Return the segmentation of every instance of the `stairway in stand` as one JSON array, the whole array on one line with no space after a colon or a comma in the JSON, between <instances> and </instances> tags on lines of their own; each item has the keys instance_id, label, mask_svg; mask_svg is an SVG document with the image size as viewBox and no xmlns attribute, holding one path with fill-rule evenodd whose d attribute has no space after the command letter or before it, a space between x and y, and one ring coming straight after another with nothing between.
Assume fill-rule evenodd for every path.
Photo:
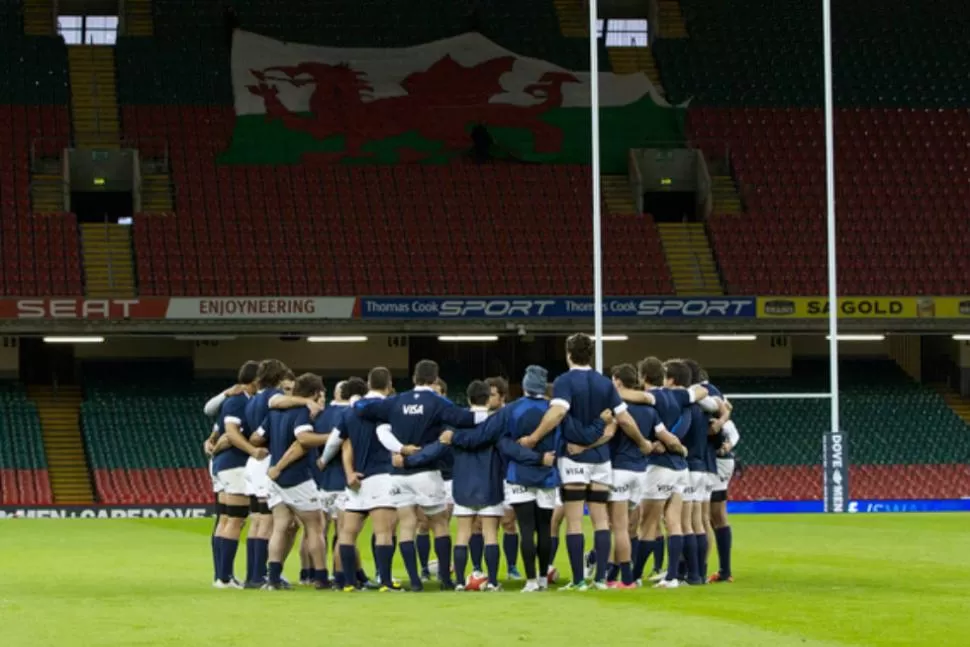
<instances>
[{"instance_id":1,"label":"stairway in stand","mask_svg":"<svg viewBox=\"0 0 970 647\"><path fill-rule=\"evenodd\" d=\"M627 74L641 72L647 76L652 84L660 94L664 94L663 88L659 71L651 49L646 47L610 47L608 51L611 67L616 74Z\"/></svg>"},{"instance_id":2,"label":"stairway in stand","mask_svg":"<svg viewBox=\"0 0 970 647\"><path fill-rule=\"evenodd\" d=\"M688 34L681 9L678 0L657 0L659 28L660 28L659 36L666 39L683 39L688 38Z\"/></svg>"},{"instance_id":3,"label":"stairway in stand","mask_svg":"<svg viewBox=\"0 0 970 647\"><path fill-rule=\"evenodd\" d=\"M23 0L23 22L24 34L28 36L51 36L55 34L54 23L54 0Z\"/></svg>"},{"instance_id":4,"label":"stairway in stand","mask_svg":"<svg viewBox=\"0 0 970 647\"><path fill-rule=\"evenodd\" d=\"M130 233L130 227L115 224L93 223L82 223L81 228L82 261L84 266L86 296L94 298L125 298L135 296L134 274Z\"/></svg>"},{"instance_id":5,"label":"stairway in stand","mask_svg":"<svg viewBox=\"0 0 970 647\"><path fill-rule=\"evenodd\" d=\"M676 294L688 296L700 296L723 295L723 290L711 248L703 223L662 223L658 224L662 245L673 280Z\"/></svg>"},{"instance_id":6,"label":"stairway in stand","mask_svg":"<svg viewBox=\"0 0 970 647\"><path fill-rule=\"evenodd\" d=\"M725 175L716 175L711 177L712 183L712 195L713 213L720 214L740 214L743 210L740 196L734 181L732 177Z\"/></svg>"},{"instance_id":7,"label":"stairway in stand","mask_svg":"<svg viewBox=\"0 0 970 647\"><path fill-rule=\"evenodd\" d=\"M142 37L151 37L153 34L153 26L152 5L151 0L126 0L124 4L125 16L125 28L127 36Z\"/></svg>"},{"instance_id":8,"label":"stairway in stand","mask_svg":"<svg viewBox=\"0 0 970 647\"><path fill-rule=\"evenodd\" d=\"M65 211L64 198L64 178L60 175L34 173L31 177L30 191L31 195L31 208L34 213L57 213Z\"/></svg>"},{"instance_id":9,"label":"stairway in stand","mask_svg":"<svg viewBox=\"0 0 970 647\"><path fill-rule=\"evenodd\" d=\"M948 385L941 383L938 383L929 385L939 393L948 407L970 427L970 399L966 398L956 391L952 390Z\"/></svg>"},{"instance_id":10,"label":"stairway in stand","mask_svg":"<svg viewBox=\"0 0 970 647\"><path fill-rule=\"evenodd\" d=\"M27 395L36 405L41 420L42 434L48 467L49 477L55 504L90 504L94 502L91 474L87 464L79 420L81 397L80 387L74 386L60 386L56 388L49 386L29 386Z\"/></svg>"},{"instance_id":11,"label":"stairway in stand","mask_svg":"<svg viewBox=\"0 0 970 647\"><path fill-rule=\"evenodd\" d=\"M560 30L563 36L571 38L588 38L588 13L583 0L553 0L560 23Z\"/></svg>"},{"instance_id":12,"label":"stairway in stand","mask_svg":"<svg viewBox=\"0 0 970 647\"><path fill-rule=\"evenodd\" d=\"M80 148L97 149L116 149L120 147L120 130L115 73L114 48L94 45L75 45L68 48L69 78L70 76L72 123L76 146Z\"/></svg>"},{"instance_id":13,"label":"stairway in stand","mask_svg":"<svg viewBox=\"0 0 970 647\"><path fill-rule=\"evenodd\" d=\"M143 174L141 188L141 211L148 213L157 213L172 212L174 209L172 195L172 184L170 176L166 173Z\"/></svg>"},{"instance_id":14,"label":"stairway in stand","mask_svg":"<svg viewBox=\"0 0 970 647\"><path fill-rule=\"evenodd\" d=\"M614 214L637 214L637 208L633 198L631 186L627 177L620 175L601 175L602 196L607 212Z\"/></svg>"}]
</instances>

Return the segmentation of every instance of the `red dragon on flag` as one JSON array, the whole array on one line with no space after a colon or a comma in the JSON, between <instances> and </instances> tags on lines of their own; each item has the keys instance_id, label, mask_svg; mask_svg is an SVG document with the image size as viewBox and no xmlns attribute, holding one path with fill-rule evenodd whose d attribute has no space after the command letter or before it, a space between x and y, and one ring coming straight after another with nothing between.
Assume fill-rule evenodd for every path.
<instances>
[{"instance_id":1,"label":"red dragon on flag","mask_svg":"<svg viewBox=\"0 0 970 647\"><path fill-rule=\"evenodd\" d=\"M477 124L492 128L525 128L533 133L535 152L554 153L561 150L563 138L561 129L542 120L543 113L563 105L563 84L580 82L573 74L558 71L546 72L537 81L522 90L539 101L531 105L490 102L492 98L505 93L498 80L515 66L516 57L508 56L494 58L469 67L463 66L447 55L426 70L410 74L400 84L407 95L379 98L372 98L373 89L365 75L347 65L312 62L250 70L257 84L247 86L248 91L264 100L267 121L280 120L287 128L308 133L318 140L342 135L346 145L337 158L369 156L362 148L369 143L415 131L428 140L441 142L446 150L460 150L468 147L470 129ZM276 83L296 86L314 85L307 115L291 111L280 99Z\"/></svg>"}]
</instances>

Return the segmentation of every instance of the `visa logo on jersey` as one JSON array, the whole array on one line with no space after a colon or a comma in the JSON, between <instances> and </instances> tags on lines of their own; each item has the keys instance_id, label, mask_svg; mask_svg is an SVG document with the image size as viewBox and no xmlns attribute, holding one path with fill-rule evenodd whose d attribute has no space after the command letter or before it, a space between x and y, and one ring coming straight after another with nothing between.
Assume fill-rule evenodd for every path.
<instances>
[{"instance_id":1,"label":"visa logo on jersey","mask_svg":"<svg viewBox=\"0 0 970 647\"><path fill-rule=\"evenodd\" d=\"M413 416L420 416L424 415L424 404L407 404L403 406L403 411L404 415Z\"/></svg>"}]
</instances>

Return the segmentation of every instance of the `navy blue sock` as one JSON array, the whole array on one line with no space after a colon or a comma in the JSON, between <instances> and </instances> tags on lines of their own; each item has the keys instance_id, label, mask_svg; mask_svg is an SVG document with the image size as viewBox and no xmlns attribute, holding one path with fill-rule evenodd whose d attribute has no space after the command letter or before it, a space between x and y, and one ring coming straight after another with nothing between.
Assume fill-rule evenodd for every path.
<instances>
[{"instance_id":1,"label":"navy blue sock","mask_svg":"<svg viewBox=\"0 0 970 647\"><path fill-rule=\"evenodd\" d=\"M667 539L667 548L668 552L667 567L668 567L666 579L671 580L679 579L678 576L679 564L681 556L683 552L684 537L681 535L670 535Z\"/></svg>"},{"instance_id":2,"label":"navy blue sock","mask_svg":"<svg viewBox=\"0 0 970 647\"><path fill-rule=\"evenodd\" d=\"M415 546L422 573L427 571L430 556L431 546L430 536L427 534L417 534L415 538Z\"/></svg>"},{"instance_id":3,"label":"navy blue sock","mask_svg":"<svg viewBox=\"0 0 970 647\"><path fill-rule=\"evenodd\" d=\"M375 550L377 558L377 572L382 585L387 586L391 586L392 582L392 565L394 550L392 546L386 545L376 545Z\"/></svg>"},{"instance_id":4,"label":"navy blue sock","mask_svg":"<svg viewBox=\"0 0 970 647\"><path fill-rule=\"evenodd\" d=\"M211 547L213 559L213 565L214 569L213 580L220 580L220 560L221 538L214 535L211 538Z\"/></svg>"},{"instance_id":5,"label":"navy blue sock","mask_svg":"<svg viewBox=\"0 0 970 647\"><path fill-rule=\"evenodd\" d=\"M636 549L633 553L633 573L634 579L640 579L643 577L647 561L653 553L653 540L640 540L636 545Z\"/></svg>"},{"instance_id":6,"label":"navy blue sock","mask_svg":"<svg viewBox=\"0 0 970 647\"><path fill-rule=\"evenodd\" d=\"M305 568L301 568L299 572L299 578L300 582L304 582L309 580L309 569Z\"/></svg>"},{"instance_id":7,"label":"navy blue sock","mask_svg":"<svg viewBox=\"0 0 970 647\"><path fill-rule=\"evenodd\" d=\"M335 570L333 579L335 585L339 588L343 588L346 583L345 574L342 568L339 570Z\"/></svg>"},{"instance_id":8,"label":"navy blue sock","mask_svg":"<svg viewBox=\"0 0 970 647\"><path fill-rule=\"evenodd\" d=\"M616 580L619 574L619 565L612 562L608 562L606 570L606 581L610 582Z\"/></svg>"},{"instance_id":9,"label":"navy blue sock","mask_svg":"<svg viewBox=\"0 0 970 647\"><path fill-rule=\"evenodd\" d=\"M706 533L701 533L696 535L699 570L699 574L702 579L706 581L708 568L707 561L707 557L709 545L708 537Z\"/></svg>"},{"instance_id":10,"label":"navy blue sock","mask_svg":"<svg viewBox=\"0 0 970 647\"><path fill-rule=\"evenodd\" d=\"M268 567L268 573L269 583L275 585L279 585L281 581L282 571L283 566L281 562L269 562Z\"/></svg>"},{"instance_id":11,"label":"navy blue sock","mask_svg":"<svg viewBox=\"0 0 970 647\"><path fill-rule=\"evenodd\" d=\"M222 571L223 581L229 581L233 576L234 562L238 547L239 541L231 539L223 538L222 559Z\"/></svg>"},{"instance_id":12,"label":"navy blue sock","mask_svg":"<svg viewBox=\"0 0 970 647\"><path fill-rule=\"evenodd\" d=\"M328 570L324 569L320 570L310 569L311 573L311 580L318 586L329 586Z\"/></svg>"},{"instance_id":13,"label":"navy blue sock","mask_svg":"<svg viewBox=\"0 0 970 647\"><path fill-rule=\"evenodd\" d=\"M605 580L607 567L611 548L611 534L609 530L596 530L594 533L594 548L596 555L596 571L595 580L601 582Z\"/></svg>"},{"instance_id":14,"label":"navy blue sock","mask_svg":"<svg viewBox=\"0 0 970 647\"><path fill-rule=\"evenodd\" d=\"M655 539L654 550L654 570L659 571L663 571L664 561L664 551L665 545L664 536L660 535Z\"/></svg>"},{"instance_id":15,"label":"navy blue sock","mask_svg":"<svg viewBox=\"0 0 970 647\"><path fill-rule=\"evenodd\" d=\"M255 581L255 544L256 540L253 538L247 538L246 543L246 582L250 582Z\"/></svg>"},{"instance_id":16,"label":"navy blue sock","mask_svg":"<svg viewBox=\"0 0 970 647\"><path fill-rule=\"evenodd\" d=\"M417 558L414 541L402 541L399 546L400 550L410 581L411 588L423 588L417 564Z\"/></svg>"},{"instance_id":17,"label":"navy blue sock","mask_svg":"<svg viewBox=\"0 0 970 647\"><path fill-rule=\"evenodd\" d=\"M550 538L550 565L554 565L558 550L560 541L560 539L557 535Z\"/></svg>"},{"instance_id":18,"label":"navy blue sock","mask_svg":"<svg viewBox=\"0 0 970 647\"><path fill-rule=\"evenodd\" d=\"M730 526L725 526L720 528L715 528L715 539L718 553L719 563L718 573L723 577L730 577L732 574L731 568L732 530Z\"/></svg>"},{"instance_id":19,"label":"navy blue sock","mask_svg":"<svg viewBox=\"0 0 970 647\"><path fill-rule=\"evenodd\" d=\"M365 584L369 581L369 577L365 571L361 568L356 570L356 581L360 584Z\"/></svg>"},{"instance_id":20,"label":"navy blue sock","mask_svg":"<svg viewBox=\"0 0 970 647\"><path fill-rule=\"evenodd\" d=\"M631 561L635 563L636 557L638 553L640 541L638 537L634 536L631 539Z\"/></svg>"},{"instance_id":21,"label":"navy blue sock","mask_svg":"<svg viewBox=\"0 0 970 647\"><path fill-rule=\"evenodd\" d=\"M621 574L620 576L623 584L628 585L632 584L634 582L633 573L631 562L627 561L620 564L620 568L619 569Z\"/></svg>"},{"instance_id":22,"label":"navy blue sock","mask_svg":"<svg viewBox=\"0 0 970 647\"><path fill-rule=\"evenodd\" d=\"M697 549L697 535L693 534L684 535L684 553L687 563L687 580L690 582L696 582L700 579L699 570L699 563Z\"/></svg>"},{"instance_id":23,"label":"navy blue sock","mask_svg":"<svg viewBox=\"0 0 970 647\"><path fill-rule=\"evenodd\" d=\"M438 577L441 582L447 585L451 583L451 563L452 541L450 535L442 537L435 537L434 543L435 553L438 558Z\"/></svg>"},{"instance_id":24,"label":"navy blue sock","mask_svg":"<svg viewBox=\"0 0 970 647\"><path fill-rule=\"evenodd\" d=\"M584 579L584 536L581 534L566 534L566 540L567 550L572 572L573 584L577 585L582 583Z\"/></svg>"},{"instance_id":25,"label":"navy blue sock","mask_svg":"<svg viewBox=\"0 0 970 647\"><path fill-rule=\"evenodd\" d=\"M356 550L354 544L340 544L338 548L342 566L342 574L343 581L342 586L353 585L356 581L357 577L356 560Z\"/></svg>"},{"instance_id":26,"label":"navy blue sock","mask_svg":"<svg viewBox=\"0 0 970 647\"><path fill-rule=\"evenodd\" d=\"M473 533L470 538L468 546L473 571L480 572L482 571L482 562L484 546L484 536L480 533Z\"/></svg>"},{"instance_id":27,"label":"navy blue sock","mask_svg":"<svg viewBox=\"0 0 970 647\"><path fill-rule=\"evenodd\" d=\"M372 555L374 562L375 572L379 574L380 572L380 559L378 555L376 540L376 535L372 534L370 539Z\"/></svg>"},{"instance_id":28,"label":"navy blue sock","mask_svg":"<svg viewBox=\"0 0 970 647\"><path fill-rule=\"evenodd\" d=\"M484 546L484 555L489 582L494 585L498 585L498 573L500 558L500 553L498 544L489 544Z\"/></svg>"},{"instance_id":29,"label":"navy blue sock","mask_svg":"<svg viewBox=\"0 0 970 647\"><path fill-rule=\"evenodd\" d=\"M267 576L267 567L269 543L269 539L257 539L255 548L256 550L255 562L257 582L264 582Z\"/></svg>"},{"instance_id":30,"label":"navy blue sock","mask_svg":"<svg viewBox=\"0 0 970 647\"><path fill-rule=\"evenodd\" d=\"M506 559L508 571L510 571L515 568L518 560L519 546L519 535L516 533L504 533L503 538L503 551Z\"/></svg>"},{"instance_id":31,"label":"navy blue sock","mask_svg":"<svg viewBox=\"0 0 970 647\"><path fill-rule=\"evenodd\" d=\"M467 545L454 545L454 557L455 575L457 583L464 584L466 580L465 575L469 550Z\"/></svg>"}]
</instances>

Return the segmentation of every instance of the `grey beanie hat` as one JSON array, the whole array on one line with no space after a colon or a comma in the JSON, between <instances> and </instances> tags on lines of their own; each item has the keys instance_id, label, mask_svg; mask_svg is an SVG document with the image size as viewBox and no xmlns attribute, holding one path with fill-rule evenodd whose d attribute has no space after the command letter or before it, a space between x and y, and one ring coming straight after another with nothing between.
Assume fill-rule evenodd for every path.
<instances>
[{"instance_id":1,"label":"grey beanie hat","mask_svg":"<svg viewBox=\"0 0 970 647\"><path fill-rule=\"evenodd\" d=\"M546 391L548 372L545 368L537 365L529 365L526 369L522 382L523 391L527 394L536 395L543 395Z\"/></svg>"}]
</instances>

